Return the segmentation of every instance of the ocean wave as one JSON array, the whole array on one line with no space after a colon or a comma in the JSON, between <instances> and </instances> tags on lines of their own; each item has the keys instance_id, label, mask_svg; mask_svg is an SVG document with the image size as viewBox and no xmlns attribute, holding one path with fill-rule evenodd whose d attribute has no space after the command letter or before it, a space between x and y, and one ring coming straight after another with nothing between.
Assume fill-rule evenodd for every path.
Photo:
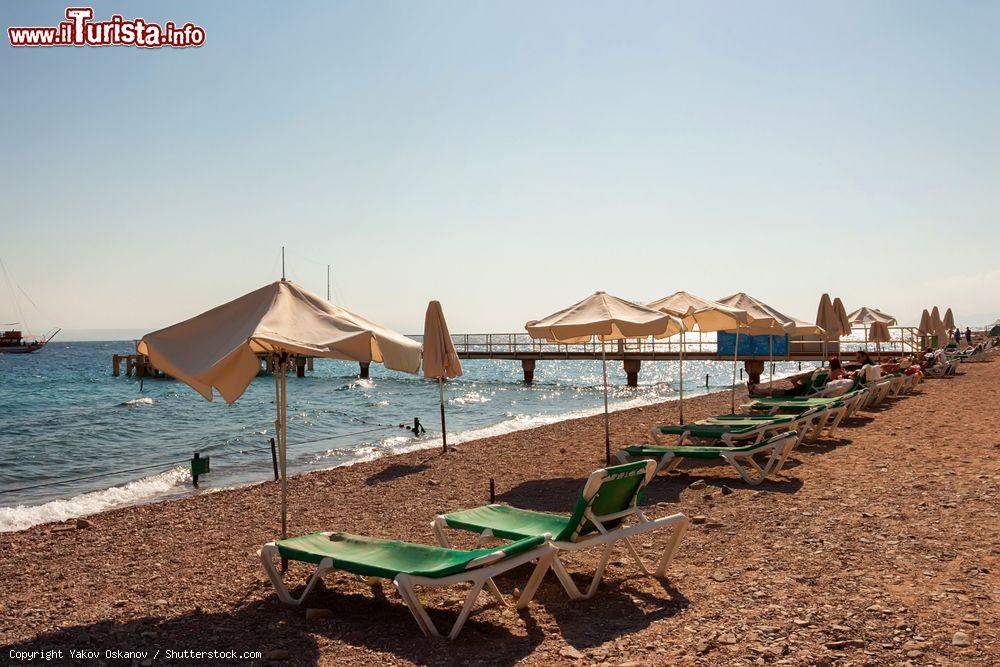
<instances>
[{"instance_id":1,"label":"ocean wave","mask_svg":"<svg viewBox=\"0 0 1000 667\"><path fill-rule=\"evenodd\" d=\"M154 405L154 399L149 397L142 397L121 402L116 407L133 407L150 405Z\"/></svg>"},{"instance_id":2,"label":"ocean wave","mask_svg":"<svg viewBox=\"0 0 1000 667\"><path fill-rule=\"evenodd\" d=\"M164 495L178 485L190 479L189 472L185 468L178 467L167 471L103 490L89 492L66 499L55 500L34 506L19 505L14 507L0 507L0 532L19 531L42 523L57 522L89 515L117 507L140 504Z\"/></svg>"},{"instance_id":3,"label":"ocean wave","mask_svg":"<svg viewBox=\"0 0 1000 667\"><path fill-rule=\"evenodd\" d=\"M493 400L479 392L472 391L462 395L448 399L447 403L456 405L475 404L479 404L486 403Z\"/></svg>"}]
</instances>

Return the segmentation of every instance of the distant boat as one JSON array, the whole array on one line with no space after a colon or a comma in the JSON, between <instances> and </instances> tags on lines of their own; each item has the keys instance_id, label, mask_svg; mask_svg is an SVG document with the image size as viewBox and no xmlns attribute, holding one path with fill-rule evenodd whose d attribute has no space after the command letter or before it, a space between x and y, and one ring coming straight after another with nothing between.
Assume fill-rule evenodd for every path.
<instances>
[{"instance_id":1,"label":"distant boat","mask_svg":"<svg viewBox=\"0 0 1000 667\"><path fill-rule=\"evenodd\" d=\"M43 348L61 329L55 329L57 330L47 337L32 339L27 339L23 338L22 332L18 330L9 330L0 332L0 353L25 354L34 352Z\"/></svg>"},{"instance_id":2,"label":"distant boat","mask_svg":"<svg viewBox=\"0 0 1000 667\"><path fill-rule=\"evenodd\" d=\"M13 328L0 331L0 353L25 354L31 353L41 349L61 331L58 327L51 334L25 339L21 330ZM34 307L34 303L28 296L12 279L2 258L0 258L0 270L3 274L7 287L11 294L13 301L12 305L20 314L21 320L25 319L18 304L14 288L17 287ZM14 322L7 324L0 324L0 328L7 327L16 327L18 323Z\"/></svg>"}]
</instances>

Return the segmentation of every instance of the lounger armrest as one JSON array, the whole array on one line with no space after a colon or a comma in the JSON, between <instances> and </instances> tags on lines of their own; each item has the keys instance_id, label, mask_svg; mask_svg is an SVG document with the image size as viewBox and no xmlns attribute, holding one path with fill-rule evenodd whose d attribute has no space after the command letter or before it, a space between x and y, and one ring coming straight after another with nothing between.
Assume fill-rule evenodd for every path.
<instances>
[{"instance_id":1,"label":"lounger armrest","mask_svg":"<svg viewBox=\"0 0 1000 667\"><path fill-rule=\"evenodd\" d=\"M469 561L464 569L471 570L489 566L506 559L512 555L518 556L526 553L530 553L540 547L552 545L552 533L545 533L541 536L527 538L504 545L504 547ZM508 552L513 550L513 554Z\"/></svg>"},{"instance_id":2,"label":"lounger armrest","mask_svg":"<svg viewBox=\"0 0 1000 667\"><path fill-rule=\"evenodd\" d=\"M645 533L676 524L688 525L689 519L684 513L677 513L672 515L617 528L604 533L595 532L582 537L575 542L553 541L552 544L556 547L563 550L578 550L592 547L596 544L612 542L635 535Z\"/></svg>"}]
</instances>

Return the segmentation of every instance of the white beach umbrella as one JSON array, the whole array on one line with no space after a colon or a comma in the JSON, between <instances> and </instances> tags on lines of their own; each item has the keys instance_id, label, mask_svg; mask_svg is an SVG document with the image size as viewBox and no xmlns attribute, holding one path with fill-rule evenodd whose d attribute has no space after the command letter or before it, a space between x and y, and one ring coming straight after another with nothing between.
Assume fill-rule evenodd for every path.
<instances>
[{"instance_id":1,"label":"white beach umbrella","mask_svg":"<svg viewBox=\"0 0 1000 667\"><path fill-rule=\"evenodd\" d=\"M885 331L888 332L888 327L897 325L896 318L875 308L871 308L866 306L863 306L848 315L849 321L854 324L861 324L865 333L865 344L866 348L871 335L874 331L873 326L878 323L885 325ZM874 338L870 338L874 342L889 342L887 341L878 341Z\"/></svg>"},{"instance_id":2,"label":"white beach umbrella","mask_svg":"<svg viewBox=\"0 0 1000 667\"><path fill-rule=\"evenodd\" d=\"M278 359L275 377L277 419L275 425L281 475L281 535L287 537L287 418L286 368L290 354L350 360L361 363L382 362L387 368L417 374L420 366L421 346L413 340L333 304L283 279L182 322L144 336L136 348L147 355L154 366L190 386L209 401L213 400L213 387L227 403L236 402L260 370L259 354L272 355Z\"/></svg>"},{"instance_id":3,"label":"white beach umbrella","mask_svg":"<svg viewBox=\"0 0 1000 667\"><path fill-rule=\"evenodd\" d=\"M825 333L822 327L784 314L758 299L743 292L740 292L718 300L722 304L732 307L739 308L747 312L749 320L749 335L767 335L771 337L778 335L820 335ZM769 382L773 383L773 337L769 341ZM735 382L734 384L732 404L735 412Z\"/></svg>"},{"instance_id":4,"label":"white beach umbrella","mask_svg":"<svg viewBox=\"0 0 1000 667\"><path fill-rule=\"evenodd\" d=\"M702 332L722 331L747 325L747 315L744 311L682 291L678 292L648 304L647 306L678 318L682 321L684 327L681 333L681 340L679 372L680 378L679 411L680 423L684 424L684 361L685 333L697 327ZM734 362L734 385L735 383L735 360Z\"/></svg>"},{"instance_id":5,"label":"white beach umbrella","mask_svg":"<svg viewBox=\"0 0 1000 667\"><path fill-rule=\"evenodd\" d=\"M888 326L895 326L897 322L896 318L875 308L864 306L848 314L849 321L854 324L865 324L870 325L880 321Z\"/></svg>"},{"instance_id":6,"label":"white beach umbrella","mask_svg":"<svg viewBox=\"0 0 1000 667\"><path fill-rule=\"evenodd\" d=\"M531 338L571 344L586 343L596 337L601 343L604 401L606 463L610 463L610 436L605 342L609 341L652 336L659 338L674 335L682 330L683 324L679 319L630 301L601 292L597 292L583 300L544 318L527 322L524 327Z\"/></svg>"},{"instance_id":7,"label":"white beach umbrella","mask_svg":"<svg viewBox=\"0 0 1000 667\"><path fill-rule=\"evenodd\" d=\"M443 451L447 453L445 410L443 391L444 380L462 375L461 363L450 334L440 303L436 300L429 302L425 316L423 343L423 371L425 377L438 379L442 431Z\"/></svg>"}]
</instances>

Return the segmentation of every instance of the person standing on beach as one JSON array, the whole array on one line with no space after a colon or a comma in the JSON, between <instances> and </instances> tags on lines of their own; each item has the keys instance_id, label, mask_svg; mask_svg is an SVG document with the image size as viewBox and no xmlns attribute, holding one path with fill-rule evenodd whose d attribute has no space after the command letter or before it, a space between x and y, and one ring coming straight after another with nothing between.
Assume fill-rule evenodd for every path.
<instances>
[{"instance_id":1,"label":"person standing on beach","mask_svg":"<svg viewBox=\"0 0 1000 667\"><path fill-rule=\"evenodd\" d=\"M972 343L972 335L971 328L967 327L965 333L967 344L971 345Z\"/></svg>"},{"instance_id":2,"label":"person standing on beach","mask_svg":"<svg viewBox=\"0 0 1000 667\"><path fill-rule=\"evenodd\" d=\"M954 335L956 346L960 345L961 341L962 334L960 330L956 327L954 334Z\"/></svg>"}]
</instances>

